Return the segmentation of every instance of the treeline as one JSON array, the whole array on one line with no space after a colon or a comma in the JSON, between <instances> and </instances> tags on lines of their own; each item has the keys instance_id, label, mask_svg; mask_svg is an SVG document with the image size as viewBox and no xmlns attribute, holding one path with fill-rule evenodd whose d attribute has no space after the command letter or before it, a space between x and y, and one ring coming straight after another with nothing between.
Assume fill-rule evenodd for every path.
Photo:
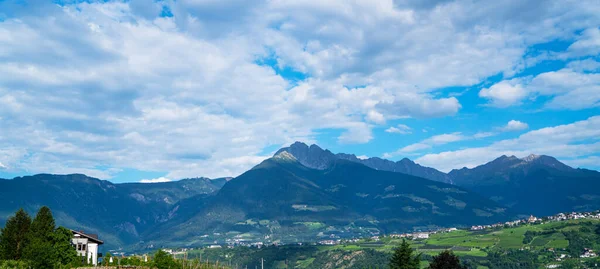
<instances>
[{"instance_id":1,"label":"treeline","mask_svg":"<svg viewBox=\"0 0 600 269\"><path fill-rule=\"evenodd\" d=\"M63 227L56 227L55 221L49 208L44 206L40 208L33 220L23 209L18 210L15 214L8 219L5 226L0 232L0 268L69 268L79 266L83 263L77 256L77 252L71 245L72 231Z\"/></svg>"},{"instance_id":2,"label":"treeline","mask_svg":"<svg viewBox=\"0 0 600 269\"><path fill-rule=\"evenodd\" d=\"M84 257L80 257L72 244L72 231L64 227L56 227L55 221L51 211L48 207L42 206L33 219L22 209L18 210L14 216L9 217L4 228L0 228L0 269L66 269L86 266L89 262ZM206 262L205 264L198 260L178 260L160 249L155 253L150 261L144 262L138 257L125 257L118 260L118 265L129 265L160 269L188 268L201 269L228 269L229 267ZM106 266L116 266L117 262L110 263L111 254L107 253L102 264Z\"/></svg>"},{"instance_id":3,"label":"treeline","mask_svg":"<svg viewBox=\"0 0 600 269\"><path fill-rule=\"evenodd\" d=\"M421 254L413 254L414 251L406 240L403 240L399 247L394 250L394 253L389 262L389 269L420 269ZM462 263L459 258L449 250L441 252L438 256L434 256L428 267L430 269L468 269L467 265Z\"/></svg>"},{"instance_id":4,"label":"treeline","mask_svg":"<svg viewBox=\"0 0 600 269\"><path fill-rule=\"evenodd\" d=\"M203 262L198 259L193 260L181 259L176 259L171 255L161 250L159 250L153 254L153 259L150 263L150 268L163 269L174 269L178 268L187 269L230 269L230 267L223 264Z\"/></svg>"}]
</instances>

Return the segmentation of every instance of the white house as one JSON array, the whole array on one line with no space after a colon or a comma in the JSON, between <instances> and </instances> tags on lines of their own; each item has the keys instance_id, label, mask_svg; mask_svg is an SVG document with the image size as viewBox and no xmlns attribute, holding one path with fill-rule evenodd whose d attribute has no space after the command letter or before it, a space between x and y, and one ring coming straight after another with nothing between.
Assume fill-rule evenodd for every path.
<instances>
[{"instance_id":1,"label":"white house","mask_svg":"<svg viewBox=\"0 0 600 269\"><path fill-rule=\"evenodd\" d=\"M73 237L71 241L73 245L76 249L78 256L84 257L87 262L95 266L99 265L98 264L98 247L103 244L103 241L99 240L97 235L93 234L86 234L81 231L77 231L71 230L73 234Z\"/></svg>"}]
</instances>

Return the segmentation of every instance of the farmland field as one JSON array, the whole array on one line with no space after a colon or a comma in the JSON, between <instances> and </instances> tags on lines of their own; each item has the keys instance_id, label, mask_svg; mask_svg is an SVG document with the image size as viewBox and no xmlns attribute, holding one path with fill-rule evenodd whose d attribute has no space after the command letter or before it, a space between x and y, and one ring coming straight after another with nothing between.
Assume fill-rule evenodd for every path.
<instances>
[{"instance_id":1,"label":"farmland field","mask_svg":"<svg viewBox=\"0 0 600 269\"><path fill-rule=\"evenodd\" d=\"M552 264L557 264L556 257L576 253L585 247L600 251L600 234L596 234L596 230L600 231L600 220L591 220L587 219L545 223L532 225L528 224L516 227L488 229L476 231L464 230L432 234L428 239L408 240L415 252L422 254L422 269L427 266L431 257L436 255L445 250L452 250L461 260L470 262L473 268L483 269L502 268L502 264L492 262L503 255L514 256L516 260L533 259L540 266ZM401 243L403 239L381 236L378 240L370 238L333 245L315 245L267 247L262 249L239 247L235 247L231 249L207 249L195 250L190 257L199 256L223 261L229 259L233 262L243 264L250 261L256 261L258 257L268 257L269 266L264 268L285 268L287 259L287 265L294 264L296 268L358 268L366 268L361 266L374 266L371 268L384 268L394 249ZM576 237L579 244L586 241L585 245L571 246L565 234L578 233ZM323 225L315 222L298 223L308 227ZM586 239L581 242L580 238Z\"/></svg>"}]
</instances>

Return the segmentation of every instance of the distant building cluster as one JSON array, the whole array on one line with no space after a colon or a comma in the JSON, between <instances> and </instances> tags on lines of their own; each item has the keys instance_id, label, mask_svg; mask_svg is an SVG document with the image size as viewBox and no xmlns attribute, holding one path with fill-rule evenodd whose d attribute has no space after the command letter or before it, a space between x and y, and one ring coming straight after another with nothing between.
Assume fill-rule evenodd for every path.
<instances>
[{"instance_id":1,"label":"distant building cluster","mask_svg":"<svg viewBox=\"0 0 600 269\"><path fill-rule=\"evenodd\" d=\"M584 252L581 256L580 254L580 258L592 258L597 256L597 254L591 249L585 248Z\"/></svg>"},{"instance_id":2,"label":"distant building cluster","mask_svg":"<svg viewBox=\"0 0 600 269\"><path fill-rule=\"evenodd\" d=\"M524 224L528 224L539 223L545 221L561 221L583 219L600 219L600 212L573 212L571 213L561 213L543 218L538 218L532 215L529 218L506 222L487 225L475 225L470 228L474 231L508 226L511 227L516 226Z\"/></svg>"},{"instance_id":3,"label":"distant building cluster","mask_svg":"<svg viewBox=\"0 0 600 269\"><path fill-rule=\"evenodd\" d=\"M473 231L488 229L507 227L513 227L521 225L541 223L551 221L561 221L583 219L600 219L600 211L594 212L583 212L561 213L551 216L540 218L531 215L527 218L504 222L486 225L474 225L469 228ZM254 247L259 248L269 245L279 245L281 242L273 242L270 235L261 235L259 239L257 236L249 236L240 234L232 238L228 238L223 241L211 241L204 247L214 249L226 247L231 248L238 246ZM333 233L329 234L321 232L318 236L323 239L316 242L308 243L310 245L336 245L350 243L357 243L363 240L378 241L387 236L380 235L378 230L369 230L368 233L370 237L348 238L342 239L339 234ZM460 229L452 227L453 228L440 228L435 230L406 233L397 233L386 235L391 238L404 238L414 240L422 240L427 239L434 234L458 231ZM172 255L183 254L194 248L182 248L177 250L169 249L162 250ZM587 249L580 257L585 259L598 256L592 249ZM560 261L568 256L558 257L556 261ZM210 235L203 235L202 238L208 238ZM302 245L307 243L297 243L295 244ZM368 228L364 228L360 227L360 229L368 230ZM212 235L220 235L218 232Z\"/></svg>"}]
</instances>

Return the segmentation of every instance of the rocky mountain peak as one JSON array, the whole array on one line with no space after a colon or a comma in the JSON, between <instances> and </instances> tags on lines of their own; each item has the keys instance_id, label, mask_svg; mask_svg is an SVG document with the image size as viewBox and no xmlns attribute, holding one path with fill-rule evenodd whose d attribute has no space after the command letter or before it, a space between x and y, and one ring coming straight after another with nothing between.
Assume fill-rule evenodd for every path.
<instances>
[{"instance_id":1,"label":"rocky mountain peak","mask_svg":"<svg viewBox=\"0 0 600 269\"><path fill-rule=\"evenodd\" d=\"M575 169L561 162L555 158L550 156L544 155L540 155L530 154L529 156L522 158L523 164L540 165L548 167L551 167L559 170L566 171L572 170Z\"/></svg>"},{"instance_id":2,"label":"rocky mountain peak","mask_svg":"<svg viewBox=\"0 0 600 269\"><path fill-rule=\"evenodd\" d=\"M281 151L281 152L277 154L273 157L275 160L284 161L297 161L297 159L290 153L286 151Z\"/></svg>"},{"instance_id":3,"label":"rocky mountain peak","mask_svg":"<svg viewBox=\"0 0 600 269\"><path fill-rule=\"evenodd\" d=\"M283 148L277 151L276 156L277 156L284 152L288 153L304 166L315 169L323 170L329 167L331 163L337 159L334 154L327 150L324 150L318 146L313 144L314 145L308 146L307 144L300 142L296 142L288 147ZM289 159L289 156L285 157Z\"/></svg>"},{"instance_id":4,"label":"rocky mountain peak","mask_svg":"<svg viewBox=\"0 0 600 269\"><path fill-rule=\"evenodd\" d=\"M309 146L301 142L296 142L287 147L281 149L274 155L278 155L282 152L287 152L294 156L301 164L307 167L315 169L323 170L329 167L335 160L340 159L356 162L377 170L397 172L420 177L432 180L450 183L450 178L444 173L432 168L422 166L413 162L412 160L405 158L397 162L392 161L376 157L368 158L360 158L353 154L340 153L335 154L314 144Z\"/></svg>"},{"instance_id":5,"label":"rocky mountain peak","mask_svg":"<svg viewBox=\"0 0 600 269\"><path fill-rule=\"evenodd\" d=\"M541 155L531 154L521 159L522 160L526 162L530 162L535 160L539 158L540 156Z\"/></svg>"}]
</instances>

